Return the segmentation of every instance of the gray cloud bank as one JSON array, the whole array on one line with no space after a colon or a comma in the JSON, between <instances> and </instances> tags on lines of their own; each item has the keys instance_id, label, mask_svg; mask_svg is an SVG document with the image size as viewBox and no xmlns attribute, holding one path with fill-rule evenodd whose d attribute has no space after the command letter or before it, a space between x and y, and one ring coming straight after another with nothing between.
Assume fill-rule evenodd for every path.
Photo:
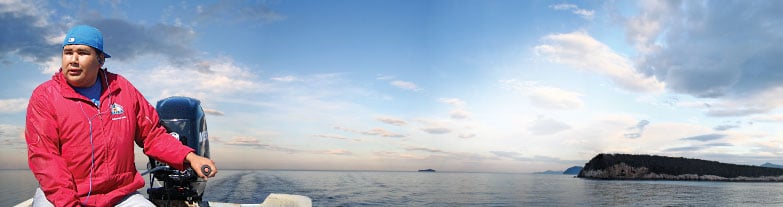
<instances>
[{"instance_id":1,"label":"gray cloud bank","mask_svg":"<svg viewBox=\"0 0 783 207\"><path fill-rule=\"evenodd\" d=\"M771 88L783 86L783 46L783 23L780 11L783 11L783 1L703 1L658 1L642 5L642 14L627 20L628 37L642 54L639 58L637 68L648 74L655 75L658 80L665 81L668 88L674 91L701 97L739 96L758 93Z\"/></svg>"}]
</instances>

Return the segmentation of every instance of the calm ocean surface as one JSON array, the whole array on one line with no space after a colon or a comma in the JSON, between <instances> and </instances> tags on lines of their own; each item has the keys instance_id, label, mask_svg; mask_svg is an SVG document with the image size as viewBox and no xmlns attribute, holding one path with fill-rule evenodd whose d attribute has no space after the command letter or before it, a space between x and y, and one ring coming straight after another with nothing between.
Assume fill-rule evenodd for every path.
<instances>
[{"instance_id":1,"label":"calm ocean surface","mask_svg":"<svg viewBox=\"0 0 783 207\"><path fill-rule=\"evenodd\" d=\"M396 172L318 171L241 171L221 170L219 175L209 181L205 196L207 200L240 203L259 203L270 193L282 193L306 195L313 199L314 206L783 206L783 183L696 182L688 181L608 181L579 179L566 175L554 175L436 172L438 173ZM0 170L0 206L12 206L31 197L37 183L28 170Z\"/></svg>"}]
</instances>

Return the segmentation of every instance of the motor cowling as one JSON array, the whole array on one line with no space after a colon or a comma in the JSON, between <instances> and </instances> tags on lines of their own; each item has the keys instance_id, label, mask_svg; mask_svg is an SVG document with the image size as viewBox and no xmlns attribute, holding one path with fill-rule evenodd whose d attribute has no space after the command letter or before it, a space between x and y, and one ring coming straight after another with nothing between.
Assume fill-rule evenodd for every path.
<instances>
[{"instance_id":1,"label":"motor cowling","mask_svg":"<svg viewBox=\"0 0 783 207\"><path fill-rule=\"evenodd\" d=\"M206 119L200 101L194 98L175 96L158 101L156 107L160 120L160 124L165 128L169 134L176 138L183 144L193 149L197 155L209 158L210 155ZM206 185L206 180L198 177L194 169L188 168L182 171L169 167L168 165L153 158L149 157L148 167L151 172L150 187L147 191L150 199L159 206L168 206L169 201L176 202L180 201L193 202L200 202ZM159 180L161 187L153 188L154 180Z\"/></svg>"}]
</instances>

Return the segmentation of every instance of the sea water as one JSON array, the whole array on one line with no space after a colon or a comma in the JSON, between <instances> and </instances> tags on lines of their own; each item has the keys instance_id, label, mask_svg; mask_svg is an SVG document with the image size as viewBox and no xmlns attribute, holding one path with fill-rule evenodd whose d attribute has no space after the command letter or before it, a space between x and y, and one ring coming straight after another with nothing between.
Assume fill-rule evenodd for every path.
<instances>
[{"instance_id":1,"label":"sea water","mask_svg":"<svg viewBox=\"0 0 783 207\"><path fill-rule=\"evenodd\" d=\"M206 200L237 203L259 203L270 193L280 193L306 195L312 199L314 206L783 206L783 183L678 181L614 181L581 179L568 175L549 175L498 173L424 172L373 172L351 171L275 171L253 170L221 170L218 176L209 180L205 195ZM37 183L28 170L0 170L0 206L12 206L31 197Z\"/></svg>"}]
</instances>

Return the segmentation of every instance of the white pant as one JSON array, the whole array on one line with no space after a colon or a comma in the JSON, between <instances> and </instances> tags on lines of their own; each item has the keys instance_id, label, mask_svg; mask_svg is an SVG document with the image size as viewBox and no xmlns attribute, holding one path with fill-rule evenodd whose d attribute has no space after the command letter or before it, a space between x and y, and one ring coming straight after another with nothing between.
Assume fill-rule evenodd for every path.
<instances>
[{"instance_id":1,"label":"white pant","mask_svg":"<svg viewBox=\"0 0 783 207\"><path fill-rule=\"evenodd\" d=\"M151 202L145 198L139 192L134 192L124 198L119 204L115 205L115 207L155 207L155 205ZM33 203L33 207L53 207L53 204L46 199L45 195L41 189L37 188L34 196Z\"/></svg>"}]
</instances>

